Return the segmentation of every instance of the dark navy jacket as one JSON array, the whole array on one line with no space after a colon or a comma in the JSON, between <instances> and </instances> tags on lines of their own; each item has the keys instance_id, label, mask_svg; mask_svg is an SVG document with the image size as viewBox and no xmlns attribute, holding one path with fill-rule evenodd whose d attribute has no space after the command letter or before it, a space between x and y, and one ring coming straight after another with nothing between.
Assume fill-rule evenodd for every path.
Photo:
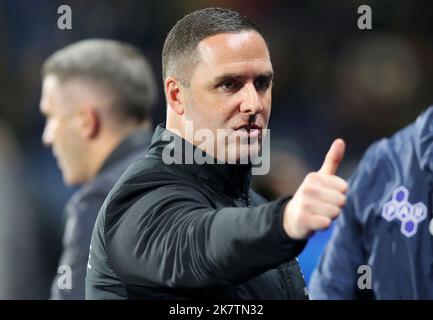
<instances>
[{"instance_id":1,"label":"dark navy jacket","mask_svg":"<svg viewBox=\"0 0 433 320\"><path fill-rule=\"evenodd\" d=\"M388 299L433 299L433 224L432 220L433 174L433 107L430 107L413 123L388 139L383 139L373 144L368 150L351 178L347 204L337 221L331 238L312 277L310 284L310 294L312 299L346 299L365 298ZM366 277L371 275L372 290L364 287L369 283ZM361 265L371 266L371 273L365 268Z\"/></svg>"},{"instance_id":2,"label":"dark navy jacket","mask_svg":"<svg viewBox=\"0 0 433 320\"><path fill-rule=\"evenodd\" d=\"M85 299L85 283L86 269L89 253L89 248L93 227L99 210L112 187L121 175L133 161L140 157L144 157L151 140L152 132L145 130L139 130L128 137L114 150L104 163L97 176L81 188L70 200L66 206L65 211L66 223L63 238L63 250L59 265L59 272L54 279L51 290L51 299ZM71 281L71 289L68 288L66 278L65 278L69 266L72 276Z\"/></svg>"}]
</instances>

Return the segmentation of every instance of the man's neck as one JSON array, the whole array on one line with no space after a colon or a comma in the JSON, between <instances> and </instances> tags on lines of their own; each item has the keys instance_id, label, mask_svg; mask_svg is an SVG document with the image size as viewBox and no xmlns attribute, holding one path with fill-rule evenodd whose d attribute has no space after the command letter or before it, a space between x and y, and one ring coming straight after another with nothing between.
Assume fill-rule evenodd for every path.
<instances>
[{"instance_id":1,"label":"man's neck","mask_svg":"<svg viewBox=\"0 0 433 320\"><path fill-rule=\"evenodd\" d=\"M151 125L150 120L142 124L130 125L126 128L120 132L112 133L114 132L107 132L96 141L89 152L89 159L94 159L90 164L89 172L90 172L88 181L94 179L98 174L102 168L105 162L114 151L120 144L124 140L133 133L140 130L150 129Z\"/></svg>"}]
</instances>

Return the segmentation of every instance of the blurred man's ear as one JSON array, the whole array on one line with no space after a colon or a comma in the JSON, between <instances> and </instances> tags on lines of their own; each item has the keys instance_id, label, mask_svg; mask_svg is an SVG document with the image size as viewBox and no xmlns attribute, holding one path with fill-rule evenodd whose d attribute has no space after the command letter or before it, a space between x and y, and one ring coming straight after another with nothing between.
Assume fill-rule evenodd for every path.
<instances>
[{"instance_id":1,"label":"blurred man's ear","mask_svg":"<svg viewBox=\"0 0 433 320\"><path fill-rule=\"evenodd\" d=\"M165 86L167 102L169 106L176 114L180 116L184 114L184 101L181 90L181 86L179 82L179 81L172 77L167 77L165 80Z\"/></svg>"},{"instance_id":2,"label":"blurred man's ear","mask_svg":"<svg viewBox=\"0 0 433 320\"><path fill-rule=\"evenodd\" d=\"M91 139L97 137L100 131L101 122L101 118L97 108L90 104L81 104L78 108L78 112L77 117L79 130L81 134L84 138Z\"/></svg>"}]
</instances>

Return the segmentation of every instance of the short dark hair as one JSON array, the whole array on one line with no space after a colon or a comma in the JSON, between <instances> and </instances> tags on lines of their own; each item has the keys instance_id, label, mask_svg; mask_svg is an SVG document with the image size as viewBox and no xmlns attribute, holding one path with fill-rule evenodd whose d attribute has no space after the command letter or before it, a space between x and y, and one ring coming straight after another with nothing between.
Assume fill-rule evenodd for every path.
<instances>
[{"instance_id":1,"label":"short dark hair","mask_svg":"<svg viewBox=\"0 0 433 320\"><path fill-rule=\"evenodd\" d=\"M74 43L52 54L45 62L42 68L42 77L49 75L54 75L63 81L75 78L94 81L104 85L114 94L115 98L112 108L118 115L141 122L149 118L151 110L157 96L157 90L153 72L150 65L138 49L128 44L112 40L98 39L89 39Z\"/></svg>"},{"instance_id":2,"label":"short dark hair","mask_svg":"<svg viewBox=\"0 0 433 320\"><path fill-rule=\"evenodd\" d=\"M227 9L213 7L195 11L187 15L177 22L166 37L162 53L162 71L163 81L171 72L184 85L188 86L193 69L198 62L198 58L196 50L197 46L203 39L222 33L237 33L243 31L255 31L261 34L254 22L247 17L235 11Z\"/></svg>"}]
</instances>

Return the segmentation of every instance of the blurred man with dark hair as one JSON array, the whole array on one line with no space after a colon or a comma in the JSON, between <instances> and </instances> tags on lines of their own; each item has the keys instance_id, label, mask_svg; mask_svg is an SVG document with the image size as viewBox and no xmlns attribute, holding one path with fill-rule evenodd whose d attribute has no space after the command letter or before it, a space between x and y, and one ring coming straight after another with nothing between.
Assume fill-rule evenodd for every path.
<instances>
[{"instance_id":1,"label":"blurred man with dark hair","mask_svg":"<svg viewBox=\"0 0 433 320\"><path fill-rule=\"evenodd\" d=\"M326 228L338 213L345 200L346 182L334 175L344 154L344 141L335 141L320 172L309 174L292 199L285 197L269 203L250 189L250 180L253 162L262 146L262 134L267 126L270 114L273 70L266 42L252 21L234 11L218 8L208 8L192 12L176 23L166 39L162 54L163 76L167 107L167 123L158 126L147 155L128 169L110 193L98 216L92 239L86 283L86 298L207 299L304 299L308 297L296 257L304 247L307 239L314 231Z\"/></svg>"},{"instance_id":2,"label":"blurred man with dark hair","mask_svg":"<svg viewBox=\"0 0 433 320\"><path fill-rule=\"evenodd\" d=\"M63 243L63 251L59 265L59 273L52 284L52 299L84 299L84 289L86 269L91 235L96 217L105 198L124 170L136 159L144 155L150 142L152 125L150 117L151 109L156 97L156 85L150 65L137 49L127 44L115 41L94 39L77 42L56 52L45 61L42 72L43 84L40 108L47 120L43 134L43 142L52 149L67 185L83 185L66 206L66 222Z\"/></svg>"}]
</instances>

